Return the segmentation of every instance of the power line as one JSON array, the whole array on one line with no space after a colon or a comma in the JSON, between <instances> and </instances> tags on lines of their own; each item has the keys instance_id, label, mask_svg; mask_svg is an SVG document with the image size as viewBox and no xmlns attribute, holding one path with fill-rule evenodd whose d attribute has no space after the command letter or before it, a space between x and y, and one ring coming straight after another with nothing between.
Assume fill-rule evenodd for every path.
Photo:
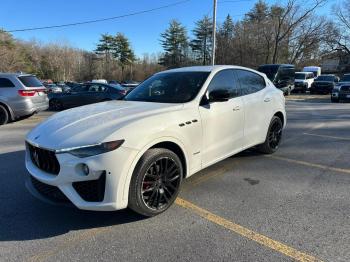
<instances>
[{"instance_id":1,"label":"power line","mask_svg":"<svg viewBox=\"0 0 350 262\"><path fill-rule=\"evenodd\" d=\"M190 0L182 0L184 1L180 1L170 4L154 8L140 11L122 15L112 17L93 20L84 21L80 22L57 25L47 26L28 28L16 29L10 30L5 31L7 32L19 32L30 31L48 29L55 28L59 28L79 25L88 24L118 19L137 15L152 12L163 9L167 8L186 3L187 2L192 1Z\"/></svg>"}]
</instances>

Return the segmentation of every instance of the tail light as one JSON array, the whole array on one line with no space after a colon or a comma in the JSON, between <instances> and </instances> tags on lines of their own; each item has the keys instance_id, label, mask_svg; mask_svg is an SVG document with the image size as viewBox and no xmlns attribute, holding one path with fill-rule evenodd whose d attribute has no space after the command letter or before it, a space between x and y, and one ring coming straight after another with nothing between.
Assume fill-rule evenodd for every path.
<instances>
[{"instance_id":1,"label":"tail light","mask_svg":"<svg viewBox=\"0 0 350 262\"><path fill-rule=\"evenodd\" d=\"M47 92L46 89L36 89L34 90L18 90L18 94L23 97L31 97L35 95L36 93L41 92L45 93Z\"/></svg>"},{"instance_id":2,"label":"tail light","mask_svg":"<svg viewBox=\"0 0 350 262\"><path fill-rule=\"evenodd\" d=\"M123 95L126 95L127 93L127 91L125 90L120 90L120 92L119 93Z\"/></svg>"}]
</instances>

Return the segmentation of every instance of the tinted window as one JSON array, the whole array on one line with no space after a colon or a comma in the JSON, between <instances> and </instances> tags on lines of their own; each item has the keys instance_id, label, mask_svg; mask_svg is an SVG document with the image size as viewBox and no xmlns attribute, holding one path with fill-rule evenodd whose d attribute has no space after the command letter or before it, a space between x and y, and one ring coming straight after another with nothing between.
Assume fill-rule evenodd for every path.
<instances>
[{"instance_id":1,"label":"tinted window","mask_svg":"<svg viewBox=\"0 0 350 262\"><path fill-rule=\"evenodd\" d=\"M5 78L0 78L0 88L13 87L15 86L9 79Z\"/></svg>"},{"instance_id":2,"label":"tinted window","mask_svg":"<svg viewBox=\"0 0 350 262\"><path fill-rule=\"evenodd\" d=\"M328 81L332 82L335 81L335 77L334 76L322 75L318 77L317 77L316 81Z\"/></svg>"},{"instance_id":3,"label":"tinted window","mask_svg":"<svg viewBox=\"0 0 350 262\"><path fill-rule=\"evenodd\" d=\"M303 80L307 78L305 77L308 75L300 73L296 73L295 75L295 79L299 79Z\"/></svg>"},{"instance_id":4,"label":"tinted window","mask_svg":"<svg viewBox=\"0 0 350 262\"><path fill-rule=\"evenodd\" d=\"M209 74L209 72L163 72L155 75L149 78L142 83L129 93L124 99L128 101L143 101L147 102L170 103L183 103L188 102L195 98Z\"/></svg>"},{"instance_id":5,"label":"tinted window","mask_svg":"<svg viewBox=\"0 0 350 262\"><path fill-rule=\"evenodd\" d=\"M21 76L17 78L22 82L22 83L24 86L29 87L41 87L43 86L41 82L34 76Z\"/></svg>"},{"instance_id":6,"label":"tinted window","mask_svg":"<svg viewBox=\"0 0 350 262\"><path fill-rule=\"evenodd\" d=\"M103 85L95 84L91 85L90 84L88 91L89 92L105 92L107 91L107 87Z\"/></svg>"},{"instance_id":7,"label":"tinted window","mask_svg":"<svg viewBox=\"0 0 350 262\"><path fill-rule=\"evenodd\" d=\"M232 70L222 70L215 75L211 81L208 87L208 91L217 90L227 90L231 93L231 97L235 97L239 95L239 87L237 81L235 80L234 71Z\"/></svg>"},{"instance_id":8,"label":"tinted window","mask_svg":"<svg viewBox=\"0 0 350 262\"><path fill-rule=\"evenodd\" d=\"M341 79L342 82L350 82L350 75L344 75Z\"/></svg>"},{"instance_id":9,"label":"tinted window","mask_svg":"<svg viewBox=\"0 0 350 262\"><path fill-rule=\"evenodd\" d=\"M289 80L294 79L295 75L295 72L294 68L288 67L280 67L280 69L279 69L277 78L280 80Z\"/></svg>"},{"instance_id":10,"label":"tinted window","mask_svg":"<svg viewBox=\"0 0 350 262\"><path fill-rule=\"evenodd\" d=\"M260 66L258 69L259 72L265 73L268 78L272 81L274 80L279 68L279 65L263 65L265 66Z\"/></svg>"},{"instance_id":11,"label":"tinted window","mask_svg":"<svg viewBox=\"0 0 350 262\"><path fill-rule=\"evenodd\" d=\"M253 72L245 70L235 70L237 75L237 77L240 83L242 91L242 95L245 95L254 93L259 91L265 88L267 86L263 77Z\"/></svg>"}]
</instances>

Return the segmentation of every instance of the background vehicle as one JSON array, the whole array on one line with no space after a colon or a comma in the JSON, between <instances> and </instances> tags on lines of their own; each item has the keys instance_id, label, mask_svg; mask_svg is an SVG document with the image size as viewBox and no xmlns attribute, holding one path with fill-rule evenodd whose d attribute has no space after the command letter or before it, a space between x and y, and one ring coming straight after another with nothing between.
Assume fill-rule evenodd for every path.
<instances>
[{"instance_id":1,"label":"background vehicle","mask_svg":"<svg viewBox=\"0 0 350 262\"><path fill-rule=\"evenodd\" d=\"M120 101L94 104L57 113L31 131L27 137L26 167L31 175L32 189L47 197L55 198L59 192L79 208L91 210L115 210L130 207L135 211L146 216L154 216L166 210L176 199L183 179L232 155L254 146L264 153L271 154L278 150L286 120L284 96L265 75L247 68L231 66L206 66L175 69L158 73L147 79ZM46 156L51 159L42 163L42 156ZM47 193L48 184L54 193Z\"/></svg>"},{"instance_id":2,"label":"background vehicle","mask_svg":"<svg viewBox=\"0 0 350 262\"><path fill-rule=\"evenodd\" d=\"M45 87L42 84L34 75L25 74L5 73L0 73L0 125L5 124L9 121L14 120L20 117L28 115L44 110L48 109L48 100Z\"/></svg>"},{"instance_id":3,"label":"background vehicle","mask_svg":"<svg viewBox=\"0 0 350 262\"><path fill-rule=\"evenodd\" d=\"M335 86L336 86L336 83L339 82L339 78L337 76L329 74L330 75L321 75L315 79L311 86L310 91L311 94L330 94Z\"/></svg>"},{"instance_id":4,"label":"background vehicle","mask_svg":"<svg viewBox=\"0 0 350 262\"><path fill-rule=\"evenodd\" d=\"M350 74L344 74L344 75L336 85L332 91L331 97L331 101L334 102L338 102L341 100L345 100L343 101L349 100L348 87L349 85L350 87ZM344 87L344 88L341 87L345 86Z\"/></svg>"},{"instance_id":5,"label":"background vehicle","mask_svg":"<svg viewBox=\"0 0 350 262\"><path fill-rule=\"evenodd\" d=\"M293 91L295 92L299 92L300 91L304 93L309 89L314 81L314 74L311 72L296 72L295 75L295 86Z\"/></svg>"},{"instance_id":6,"label":"background vehicle","mask_svg":"<svg viewBox=\"0 0 350 262\"><path fill-rule=\"evenodd\" d=\"M258 71L259 71L266 74L268 78L272 81L275 86L281 90L282 90L285 95L289 95L294 88L295 76L295 69L294 65L282 64L270 64L266 65L263 65L259 66Z\"/></svg>"},{"instance_id":7,"label":"background vehicle","mask_svg":"<svg viewBox=\"0 0 350 262\"><path fill-rule=\"evenodd\" d=\"M108 81L104 79L95 79L90 82L92 83L97 83L108 84Z\"/></svg>"},{"instance_id":8,"label":"background vehicle","mask_svg":"<svg viewBox=\"0 0 350 262\"><path fill-rule=\"evenodd\" d=\"M86 84L80 85L65 92L59 93L50 93L48 97L49 97L49 101L50 109L55 110L60 110L68 108L90 104L99 102L112 100L119 99L126 94L126 90L119 85L110 85L99 83L90 83Z\"/></svg>"},{"instance_id":9,"label":"background vehicle","mask_svg":"<svg viewBox=\"0 0 350 262\"><path fill-rule=\"evenodd\" d=\"M63 87L60 87L55 84L44 84L46 88L48 94L49 93L61 93L63 91L62 88Z\"/></svg>"},{"instance_id":10,"label":"background vehicle","mask_svg":"<svg viewBox=\"0 0 350 262\"><path fill-rule=\"evenodd\" d=\"M130 80L128 80L121 83L121 84L127 91L128 92L129 92L139 85L141 83L136 81Z\"/></svg>"},{"instance_id":11,"label":"background vehicle","mask_svg":"<svg viewBox=\"0 0 350 262\"><path fill-rule=\"evenodd\" d=\"M303 68L303 72L312 72L314 76L314 78L316 78L321 75L321 67L315 66L308 66Z\"/></svg>"}]
</instances>

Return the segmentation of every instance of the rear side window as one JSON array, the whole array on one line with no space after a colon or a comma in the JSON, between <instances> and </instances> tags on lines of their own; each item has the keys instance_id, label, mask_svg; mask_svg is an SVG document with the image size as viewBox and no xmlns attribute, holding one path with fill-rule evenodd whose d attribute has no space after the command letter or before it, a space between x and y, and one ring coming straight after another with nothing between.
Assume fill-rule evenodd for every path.
<instances>
[{"instance_id":1,"label":"rear side window","mask_svg":"<svg viewBox=\"0 0 350 262\"><path fill-rule=\"evenodd\" d=\"M22 83L24 86L29 87L41 87L43 86L41 82L34 76L21 76L17 78L22 82Z\"/></svg>"},{"instance_id":2,"label":"rear side window","mask_svg":"<svg viewBox=\"0 0 350 262\"><path fill-rule=\"evenodd\" d=\"M245 70L235 70L236 74L241 86L242 91L242 95L246 95L254 93L259 91L265 88L267 86L263 77L253 72Z\"/></svg>"},{"instance_id":3,"label":"rear side window","mask_svg":"<svg viewBox=\"0 0 350 262\"><path fill-rule=\"evenodd\" d=\"M239 93L239 86L236 80L234 75L234 71L230 69L226 69L219 72L214 76L210 83L208 87L208 91L219 90L228 90L231 95L231 97L235 97L240 94Z\"/></svg>"},{"instance_id":4,"label":"rear side window","mask_svg":"<svg viewBox=\"0 0 350 262\"><path fill-rule=\"evenodd\" d=\"M6 78L0 78L0 88L4 88L15 87L15 86L12 82L12 81Z\"/></svg>"}]
</instances>

